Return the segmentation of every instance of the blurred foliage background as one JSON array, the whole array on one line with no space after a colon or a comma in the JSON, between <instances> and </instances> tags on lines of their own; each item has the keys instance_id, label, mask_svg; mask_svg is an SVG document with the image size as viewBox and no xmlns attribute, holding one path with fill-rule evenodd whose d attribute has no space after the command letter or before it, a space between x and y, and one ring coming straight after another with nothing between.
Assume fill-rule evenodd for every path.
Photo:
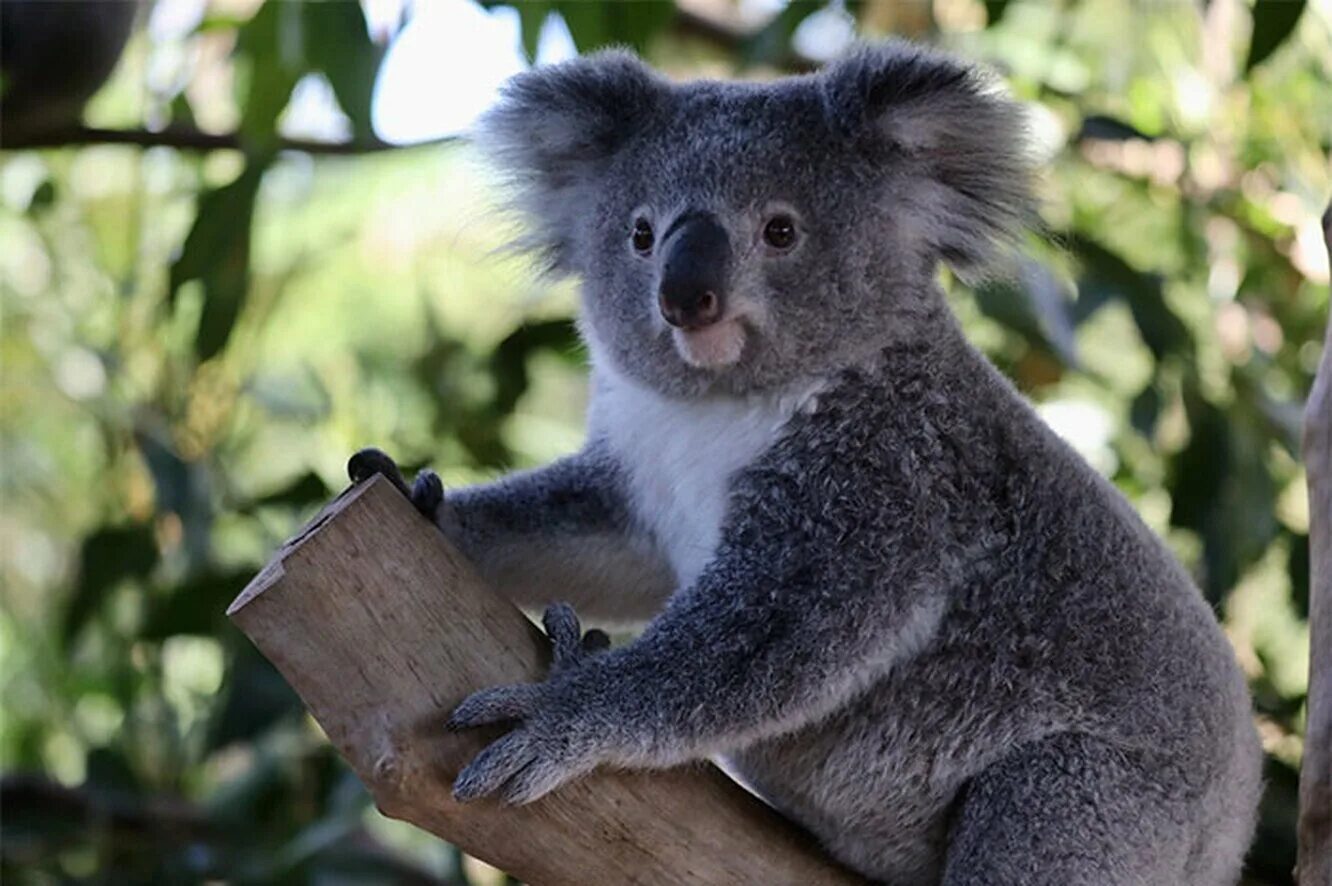
<instances>
[{"instance_id":1,"label":"blurred foliage background","mask_svg":"<svg viewBox=\"0 0 1332 886\"><path fill-rule=\"evenodd\" d=\"M946 280L973 340L1037 402L1043 415L1121 488L1196 574L1250 677L1268 757L1268 787L1247 881L1290 883L1307 659L1308 511L1297 441L1301 406L1317 361L1329 290L1316 219L1332 187L1332 2L868 0L829 4L702 0L621 3L440 0L301 3L245 0L61 3L0 3L4 100L0 104L0 465L0 621L2 877L8 882L497 882L500 875L419 832L382 818L274 671L223 618L222 609L286 536L342 485L346 456L376 442L410 465L432 463L455 485L548 459L579 445L584 361L570 325L574 288L538 282L522 260L495 256L505 230L489 211L492 191L463 138L442 136L412 148L387 144L374 104L388 100L384 61L430 14L506 24L515 60L628 43L673 76L767 77L816 67L854 35L897 34L938 44L998 68L1032 112L1033 132L1048 163L1043 230L1010 281L970 290ZM454 59L451 77L399 76L395 102L400 120L459 103L485 53Z\"/></svg>"}]
</instances>

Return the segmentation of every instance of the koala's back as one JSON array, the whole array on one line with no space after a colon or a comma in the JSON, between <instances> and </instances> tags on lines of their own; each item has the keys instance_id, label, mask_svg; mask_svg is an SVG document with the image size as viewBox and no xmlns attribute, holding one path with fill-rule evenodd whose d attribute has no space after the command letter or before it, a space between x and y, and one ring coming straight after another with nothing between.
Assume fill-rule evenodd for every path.
<instances>
[{"instance_id":1,"label":"koala's back","mask_svg":"<svg viewBox=\"0 0 1332 886\"><path fill-rule=\"evenodd\" d=\"M861 469L860 488L873 488L874 447L893 447L900 422L931 426L957 457L941 459L941 470L955 474L930 484L940 498L930 504L954 514L972 541L934 638L841 710L802 730L746 748L730 763L768 799L814 831L841 859L894 883L934 882L940 875L962 798L979 796L989 775L1011 766L1011 778L1039 783L1043 766L1057 773L1086 766L1098 778L1119 778L1132 788L1107 787L1106 803L1129 802L1123 814L1141 826L1143 870L1174 870L1181 880L1107 876L1103 882L1233 883L1252 830L1259 788L1261 757L1246 687L1227 641L1203 599L1177 562L1119 494L1049 430L1002 378L968 347L931 367L884 367L879 378L865 378L824 398L824 407L859 425L882 426L867 435L863 461L840 468L852 474ZM796 418L791 439L771 453L773 459L820 459L818 432L802 433ZM884 415L905 405L892 389L912 374L930 379L908 415ZM847 588L837 592L893 594L893 587ZM832 555L853 558L864 553L843 547ZM997 815L1022 818L1032 810L1010 810ZM863 537L852 544L873 549L874 537ZM1179 853L1173 858L1143 858L1159 852Z\"/></svg>"}]
</instances>

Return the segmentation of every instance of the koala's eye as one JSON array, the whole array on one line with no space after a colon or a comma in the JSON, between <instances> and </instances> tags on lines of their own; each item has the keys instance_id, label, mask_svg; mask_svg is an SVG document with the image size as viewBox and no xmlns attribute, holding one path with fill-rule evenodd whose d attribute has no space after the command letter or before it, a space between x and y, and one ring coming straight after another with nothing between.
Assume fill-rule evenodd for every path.
<instances>
[{"instance_id":1,"label":"koala's eye","mask_svg":"<svg viewBox=\"0 0 1332 886\"><path fill-rule=\"evenodd\" d=\"M785 251L793 246L796 240L796 229L793 219L786 215L777 215L770 219L765 226L763 232L763 239L772 248Z\"/></svg>"},{"instance_id":2,"label":"koala's eye","mask_svg":"<svg viewBox=\"0 0 1332 886\"><path fill-rule=\"evenodd\" d=\"M651 227L645 219L639 217L634 224L631 239L633 247L638 253L646 255L650 252L654 244L654 235Z\"/></svg>"}]
</instances>

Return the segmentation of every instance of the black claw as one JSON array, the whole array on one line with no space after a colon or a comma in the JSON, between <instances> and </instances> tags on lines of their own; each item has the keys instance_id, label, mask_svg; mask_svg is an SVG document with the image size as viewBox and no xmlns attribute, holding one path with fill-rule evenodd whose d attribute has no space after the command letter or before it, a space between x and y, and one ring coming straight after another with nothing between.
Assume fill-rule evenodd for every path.
<instances>
[{"instance_id":1,"label":"black claw","mask_svg":"<svg viewBox=\"0 0 1332 886\"><path fill-rule=\"evenodd\" d=\"M357 452L349 460L347 468L352 483L361 483L377 474L384 476L406 497L412 498L412 492L407 486L396 464L391 457L378 448L368 447Z\"/></svg>"},{"instance_id":2,"label":"black claw","mask_svg":"<svg viewBox=\"0 0 1332 886\"><path fill-rule=\"evenodd\" d=\"M444 499L444 490L442 482L436 473L427 469L418 473L413 482L409 497L413 504L420 513L432 520L436 517L437 512Z\"/></svg>"},{"instance_id":3,"label":"black claw","mask_svg":"<svg viewBox=\"0 0 1332 886\"><path fill-rule=\"evenodd\" d=\"M611 644L609 636L604 630L594 628L587 631L583 637L581 643L583 651L587 653L595 653L604 651L609 649Z\"/></svg>"}]
</instances>

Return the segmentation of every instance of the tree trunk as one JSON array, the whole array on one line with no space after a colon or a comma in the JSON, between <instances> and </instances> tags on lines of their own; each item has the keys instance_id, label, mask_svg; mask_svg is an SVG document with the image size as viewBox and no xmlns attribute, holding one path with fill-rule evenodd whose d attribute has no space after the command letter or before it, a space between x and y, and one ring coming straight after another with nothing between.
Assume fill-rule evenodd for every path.
<instances>
[{"instance_id":1,"label":"tree trunk","mask_svg":"<svg viewBox=\"0 0 1332 886\"><path fill-rule=\"evenodd\" d=\"M813 841L709 764L658 772L598 771L526 807L506 807L488 799L461 806L451 798L451 783L460 768L496 734L493 730L453 734L443 728L448 712L473 691L499 684L541 680L547 668L548 642L524 615L483 583L457 552L384 477L376 476L344 493L283 549L232 604L228 613L297 691L332 742L366 784L381 812L417 825L521 879L539 886L588 883L795 884L849 884L865 882L824 858Z\"/></svg>"},{"instance_id":2,"label":"tree trunk","mask_svg":"<svg viewBox=\"0 0 1332 886\"><path fill-rule=\"evenodd\" d=\"M1307 721L1299 791L1300 801L1298 875L1301 886L1329 886L1332 882L1332 321L1330 317L1319 366L1305 410L1304 447L1310 506L1309 538L1311 571L1309 597L1310 661L1307 701ZM1332 266L1332 205L1323 217L1324 237Z\"/></svg>"}]
</instances>

